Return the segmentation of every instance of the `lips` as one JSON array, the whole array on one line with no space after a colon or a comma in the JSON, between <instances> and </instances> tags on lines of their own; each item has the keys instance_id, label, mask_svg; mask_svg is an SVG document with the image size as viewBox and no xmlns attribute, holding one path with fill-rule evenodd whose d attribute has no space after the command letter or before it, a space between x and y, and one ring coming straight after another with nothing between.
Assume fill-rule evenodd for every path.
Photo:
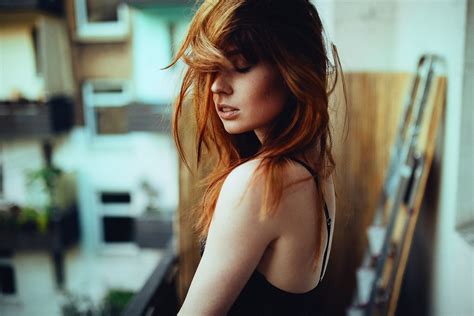
<instances>
[{"instance_id":1,"label":"lips","mask_svg":"<svg viewBox=\"0 0 474 316\"><path fill-rule=\"evenodd\" d=\"M223 104L218 104L217 107L218 115L223 119L227 120L234 119L238 116L239 112L239 110L238 108Z\"/></svg>"},{"instance_id":2,"label":"lips","mask_svg":"<svg viewBox=\"0 0 474 316\"><path fill-rule=\"evenodd\" d=\"M218 104L218 106L217 107L219 112L225 112L236 111L239 109L231 106L230 106L222 104Z\"/></svg>"}]
</instances>

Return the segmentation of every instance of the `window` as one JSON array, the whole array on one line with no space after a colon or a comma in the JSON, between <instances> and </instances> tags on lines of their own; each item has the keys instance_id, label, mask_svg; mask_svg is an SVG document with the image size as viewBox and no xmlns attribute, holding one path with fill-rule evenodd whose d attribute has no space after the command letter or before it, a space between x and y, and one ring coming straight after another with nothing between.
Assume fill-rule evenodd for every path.
<instances>
[{"instance_id":1,"label":"window","mask_svg":"<svg viewBox=\"0 0 474 316\"><path fill-rule=\"evenodd\" d=\"M77 29L76 32L76 39L80 41L90 42L97 41L122 41L129 35L129 11L127 5L118 0L75 0L75 13Z\"/></svg>"},{"instance_id":2,"label":"window","mask_svg":"<svg viewBox=\"0 0 474 316\"><path fill-rule=\"evenodd\" d=\"M96 79L87 81L83 84L83 97L85 113L85 120L86 126L92 136L116 134L125 134L128 132L127 117L127 110L126 106L131 102L131 94L128 81L117 79Z\"/></svg>"},{"instance_id":3,"label":"window","mask_svg":"<svg viewBox=\"0 0 474 316\"><path fill-rule=\"evenodd\" d=\"M117 12L117 8L121 1L116 0L100 1L96 1L86 0L87 19L89 23L108 22L118 22L119 18Z\"/></svg>"}]
</instances>

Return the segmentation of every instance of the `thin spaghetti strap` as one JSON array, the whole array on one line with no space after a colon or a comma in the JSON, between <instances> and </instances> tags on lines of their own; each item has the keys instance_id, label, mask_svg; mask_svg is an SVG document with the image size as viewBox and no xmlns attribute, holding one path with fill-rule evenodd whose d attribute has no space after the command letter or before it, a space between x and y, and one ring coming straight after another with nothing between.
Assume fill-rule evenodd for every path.
<instances>
[{"instance_id":1,"label":"thin spaghetti strap","mask_svg":"<svg viewBox=\"0 0 474 316\"><path fill-rule=\"evenodd\" d=\"M324 197L323 195L324 205L324 211L326 219L327 235L327 241L325 250L323 258L323 264L321 269L320 280L320 282L323 278L323 273L325 269L328 258L327 256L330 240L330 236L331 230L332 220L329 214L326 201L325 202ZM313 177L316 183L317 187L320 187L319 179L319 175L317 175L311 167L303 161L299 159L295 158L290 158L293 160L297 162L307 169L308 171Z\"/></svg>"},{"instance_id":2,"label":"thin spaghetti strap","mask_svg":"<svg viewBox=\"0 0 474 316\"><path fill-rule=\"evenodd\" d=\"M317 176L316 172L306 163L303 161L299 159L295 158L292 157L291 160L295 161L300 164L307 169L310 174L314 177L316 178ZM317 180L319 180L318 178Z\"/></svg>"},{"instance_id":3,"label":"thin spaghetti strap","mask_svg":"<svg viewBox=\"0 0 474 316\"><path fill-rule=\"evenodd\" d=\"M327 239L326 246L323 258L323 264L321 269L320 280L320 282L323 278L323 273L325 269L327 263L328 257L328 250L330 242L331 232L332 219L330 218L329 213L327 208L327 204L325 202L325 206L324 208L326 216L327 235Z\"/></svg>"}]
</instances>

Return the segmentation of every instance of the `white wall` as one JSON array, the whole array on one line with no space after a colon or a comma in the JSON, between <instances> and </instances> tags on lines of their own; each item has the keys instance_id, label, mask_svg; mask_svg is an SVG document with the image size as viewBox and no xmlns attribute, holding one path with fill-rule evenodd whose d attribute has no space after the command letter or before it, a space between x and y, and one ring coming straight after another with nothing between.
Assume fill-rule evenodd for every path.
<instances>
[{"instance_id":1,"label":"white wall","mask_svg":"<svg viewBox=\"0 0 474 316\"><path fill-rule=\"evenodd\" d=\"M349 71L361 71L392 70L397 69L394 64L397 43L396 39L398 26L398 8L396 3L392 1L384 1L374 2L366 0L352 1L338 1L336 0L334 4L334 32L333 37L339 49L341 61L344 70Z\"/></svg>"},{"instance_id":2,"label":"white wall","mask_svg":"<svg viewBox=\"0 0 474 316\"><path fill-rule=\"evenodd\" d=\"M42 190L42 188L37 186L29 187L28 182L27 172L41 168L43 165L43 160L40 142L30 140L22 140L24 141L6 142L2 142L4 182L4 199L23 206L42 207L47 201L47 197Z\"/></svg>"},{"instance_id":3,"label":"white wall","mask_svg":"<svg viewBox=\"0 0 474 316\"><path fill-rule=\"evenodd\" d=\"M458 168L462 90L466 15L466 0L401 0L385 1L354 0L350 1L340 0L333 0L332 10L327 10L333 17L325 17L329 24L328 30L332 30L331 38L338 47L343 69L347 71L411 71L415 68L418 56L427 51L443 56L447 61L448 90L446 110L444 119L445 127L443 150L441 154L442 167L440 195L438 214L437 235L435 242L435 256L431 311L433 315L474 315L474 248L466 243L455 230L457 180Z\"/></svg>"},{"instance_id":4,"label":"white wall","mask_svg":"<svg viewBox=\"0 0 474 316\"><path fill-rule=\"evenodd\" d=\"M470 1L468 9L468 15L466 41L463 94L462 118L461 129L460 158L459 166L458 193L457 225L466 227L470 225L469 233L470 237L465 237L470 239L474 245L474 193L473 189L474 169L471 164L474 160L474 150L473 146L474 126L473 122L474 118L474 1Z\"/></svg>"},{"instance_id":5,"label":"white wall","mask_svg":"<svg viewBox=\"0 0 474 316\"><path fill-rule=\"evenodd\" d=\"M178 79L180 75L180 67L176 67L166 70L160 70L169 64L172 58L171 53L171 42L169 28L169 20L176 22L176 39L180 41L188 24L188 19L183 15L170 14L168 11L156 9L152 10L143 10L135 9L132 11L133 29L132 33L133 49L133 78L135 94L135 99L142 102L152 104L169 104L173 101L177 88Z\"/></svg>"},{"instance_id":6,"label":"white wall","mask_svg":"<svg viewBox=\"0 0 474 316\"><path fill-rule=\"evenodd\" d=\"M59 94L73 95L74 89L70 51L66 25L61 18L38 14L24 15L19 13L18 15L4 16L0 17L6 19L0 21L0 100L10 100L20 96L33 100L44 99ZM37 51L35 52L33 37L33 29L37 35Z\"/></svg>"},{"instance_id":7,"label":"white wall","mask_svg":"<svg viewBox=\"0 0 474 316\"><path fill-rule=\"evenodd\" d=\"M126 135L106 136L108 138L117 138L109 142L105 139L99 142L90 139L83 127L76 127L68 136L57 141L55 149L54 163L67 171L80 170L87 175L91 184L97 188L124 188L132 190L139 190L140 180L146 180L159 191L158 204L163 209L176 209L178 201L178 163L173 141L170 135L165 134L132 132Z\"/></svg>"},{"instance_id":8,"label":"white wall","mask_svg":"<svg viewBox=\"0 0 474 316\"><path fill-rule=\"evenodd\" d=\"M0 100L9 100L13 97L19 94L25 98L35 100L44 97L42 77L37 75L36 70L34 48L31 33L33 25L4 25L0 24Z\"/></svg>"}]
</instances>

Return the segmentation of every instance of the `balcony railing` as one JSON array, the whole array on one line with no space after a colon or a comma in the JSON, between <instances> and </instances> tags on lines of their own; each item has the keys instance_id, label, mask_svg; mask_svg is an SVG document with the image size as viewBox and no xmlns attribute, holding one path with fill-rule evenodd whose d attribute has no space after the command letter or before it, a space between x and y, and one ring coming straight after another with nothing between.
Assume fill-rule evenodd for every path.
<instances>
[{"instance_id":1,"label":"balcony railing","mask_svg":"<svg viewBox=\"0 0 474 316\"><path fill-rule=\"evenodd\" d=\"M122 315L124 316L157 315L164 316L177 314L179 304L176 289L177 263L176 241L172 238L165 250L162 258L150 277L142 288L133 298L126 308Z\"/></svg>"}]
</instances>

